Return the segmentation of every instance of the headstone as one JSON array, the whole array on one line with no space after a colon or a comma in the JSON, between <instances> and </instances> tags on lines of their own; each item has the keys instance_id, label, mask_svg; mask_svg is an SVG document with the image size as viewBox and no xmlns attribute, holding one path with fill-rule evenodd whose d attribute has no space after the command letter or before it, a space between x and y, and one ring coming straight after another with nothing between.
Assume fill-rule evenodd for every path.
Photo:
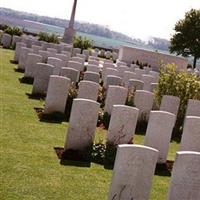
<instances>
[{"instance_id":1,"label":"headstone","mask_svg":"<svg viewBox=\"0 0 200 200\"><path fill-rule=\"evenodd\" d=\"M96 83L91 81L87 81L83 80L85 81L80 81L79 85L78 94L77 98L89 99L92 100L97 101L98 96L99 84Z\"/></svg>"},{"instance_id":2,"label":"headstone","mask_svg":"<svg viewBox=\"0 0 200 200\"><path fill-rule=\"evenodd\" d=\"M96 57L98 57L98 52L96 52L92 51L91 54L91 56Z\"/></svg>"},{"instance_id":3,"label":"headstone","mask_svg":"<svg viewBox=\"0 0 200 200\"><path fill-rule=\"evenodd\" d=\"M60 75L61 69L61 68L65 66L65 63L60 59L52 57L48 57L47 64L53 65L54 66L54 70L53 74L56 75Z\"/></svg>"},{"instance_id":4,"label":"headstone","mask_svg":"<svg viewBox=\"0 0 200 200\"><path fill-rule=\"evenodd\" d=\"M157 86L158 88L158 83L151 83L151 91L152 93L155 89L156 91Z\"/></svg>"},{"instance_id":5,"label":"headstone","mask_svg":"<svg viewBox=\"0 0 200 200\"><path fill-rule=\"evenodd\" d=\"M84 65L81 64L81 63L73 61L69 61L67 65L68 68L72 68L78 70L80 72L84 70Z\"/></svg>"},{"instance_id":6,"label":"headstone","mask_svg":"<svg viewBox=\"0 0 200 200\"><path fill-rule=\"evenodd\" d=\"M89 60L94 60L99 61L99 58L98 57L90 56L89 55Z\"/></svg>"},{"instance_id":7,"label":"headstone","mask_svg":"<svg viewBox=\"0 0 200 200\"><path fill-rule=\"evenodd\" d=\"M53 57L60 59L63 61L65 67L67 67L68 63L70 59L69 55L65 54L55 54Z\"/></svg>"},{"instance_id":8,"label":"headstone","mask_svg":"<svg viewBox=\"0 0 200 200\"><path fill-rule=\"evenodd\" d=\"M117 60L118 56L118 54L114 52L112 54L112 58L115 62Z\"/></svg>"},{"instance_id":9,"label":"headstone","mask_svg":"<svg viewBox=\"0 0 200 200\"><path fill-rule=\"evenodd\" d=\"M125 71L123 75L123 82L126 88L128 88L130 78L131 79L135 79L136 77L136 73L128 71ZM142 88L144 87L140 88L140 89L144 89Z\"/></svg>"},{"instance_id":10,"label":"headstone","mask_svg":"<svg viewBox=\"0 0 200 200\"><path fill-rule=\"evenodd\" d=\"M88 63L88 65L94 65L99 66L99 61L95 60L89 60Z\"/></svg>"},{"instance_id":11,"label":"headstone","mask_svg":"<svg viewBox=\"0 0 200 200\"><path fill-rule=\"evenodd\" d=\"M200 152L200 117L192 116L187 116L185 119L183 131L180 147L180 151L196 151Z\"/></svg>"},{"instance_id":12,"label":"headstone","mask_svg":"<svg viewBox=\"0 0 200 200\"><path fill-rule=\"evenodd\" d=\"M139 115L138 119L141 120L148 120L151 109L152 111L153 103L153 93L152 93L148 91L140 90L136 90L134 98L134 104L139 110Z\"/></svg>"},{"instance_id":13,"label":"headstone","mask_svg":"<svg viewBox=\"0 0 200 200\"><path fill-rule=\"evenodd\" d=\"M144 84L143 90L150 91L151 91L151 83L153 82L154 78L153 76L149 75L147 75L143 74L141 78L141 79L144 83Z\"/></svg>"},{"instance_id":14,"label":"headstone","mask_svg":"<svg viewBox=\"0 0 200 200\"><path fill-rule=\"evenodd\" d=\"M83 59L82 63L83 61L83 65L86 60L86 56L83 54L76 54L77 57Z\"/></svg>"},{"instance_id":15,"label":"headstone","mask_svg":"<svg viewBox=\"0 0 200 200\"><path fill-rule=\"evenodd\" d=\"M27 56L25 72L24 76L27 77L34 78L34 77L36 73L36 69L37 63L41 63L42 61L42 56L35 54L31 53L30 52Z\"/></svg>"},{"instance_id":16,"label":"headstone","mask_svg":"<svg viewBox=\"0 0 200 200\"><path fill-rule=\"evenodd\" d=\"M113 61L108 59L105 59L104 61L104 65L107 64L113 64L114 67Z\"/></svg>"},{"instance_id":17,"label":"headstone","mask_svg":"<svg viewBox=\"0 0 200 200\"><path fill-rule=\"evenodd\" d=\"M26 47L26 44L22 42L17 42L16 45L14 57L14 61L17 62L19 61L20 53L21 53L21 49L22 47Z\"/></svg>"},{"instance_id":18,"label":"headstone","mask_svg":"<svg viewBox=\"0 0 200 200\"><path fill-rule=\"evenodd\" d=\"M200 117L200 100L197 100L189 99L186 112L186 116L196 116Z\"/></svg>"},{"instance_id":19,"label":"headstone","mask_svg":"<svg viewBox=\"0 0 200 200\"><path fill-rule=\"evenodd\" d=\"M93 72L89 71L86 71L84 74L84 80L91 81L97 83L99 83L100 78L100 74L98 73Z\"/></svg>"},{"instance_id":20,"label":"headstone","mask_svg":"<svg viewBox=\"0 0 200 200\"><path fill-rule=\"evenodd\" d=\"M8 34L4 33L2 37L1 41L3 48L10 48L12 39L12 36Z\"/></svg>"},{"instance_id":21,"label":"headstone","mask_svg":"<svg viewBox=\"0 0 200 200\"><path fill-rule=\"evenodd\" d=\"M119 71L117 69L111 68L106 68L106 69L102 71L102 76L104 83L106 80L108 75L119 76Z\"/></svg>"},{"instance_id":22,"label":"headstone","mask_svg":"<svg viewBox=\"0 0 200 200\"><path fill-rule=\"evenodd\" d=\"M128 87L129 91L142 90L143 90L144 84L144 82L140 80L134 79L129 79L128 83Z\"/></svg>"},{"instance_id":23,"label":"headstone","mask_svg":"<svg viewBox=\"0 0 200 200\"><path fill-rule=\"evenodd\" d=\"M121 78L118 76L108 75L105 81L104 82L103 86L105 86L103 87L107 89L109 86L114 85L118 86L122 85L122 78Z\"/></svg>"},{"instance_id":24,"label":"headstone","mask_svg":"<svg viewBox=\"0 0 200 200\"><path fill-rule=\"evenodd\" d=\"M86 60L88 60L89 59L90 51L85 49L85 50L82 51L82 54L85 55Z\"/></svg>"},{"instance_id":25,"label":"headstone","mask_svg":"<svg viewBox=\"0 0 200 200\"><path fill-rule=\"evenodd\" d=\"M85 99L81 99L77 98L73 100L73 102L68 131L66 137L64 148L65 152L69 151L73 151L77 152L77 154L81 156L87 160L88 157L90 157L90 151L93 145L98 116L98 112L100 105L96 102L91 100Z\"/></svg>"},{"instance_id":26,"label":"headstone","mask_svg":"<svg viewBox=\"0 0 200 200\"><path fill-rule=\"evenodd\" d=\"M159 79L159 73L155 71L150 71L149 74L150 75L154 77L154 78L153 82L157 83Z\"/></svg>"},{"instance_id":27,"label":"headstone","mask_svg":"<svg viewBox=\"0 0 200 200\"><path fill-rule=\"evenodd\" d=\"M76 54L81 54L81 49L79 48L73 48L73 56L76 56Z\"/></svg>"},{"instance_id":28,"label":"headstone","mask_svg":"<svg viewBox=\"0 0 200 200\"><path fill-rule=\"evenodd\" d=\"M43 63L37 63L34 79L33 85L32 94L46 94L48 87L49 80L51 75L53 75L53 73L54 67L51 65Z\"/></svg>"},{"instance_id":29,"label":"headstone","mask_svg":"<svg viewBox=\"0 0 200 200\"><path fill-rule=\"evenodd\" d=\"M33 44L31 48L33 49L33 53L36 54L38 54L39 50L42 50L42 47L40 46L34 45Z\"/></svg>"},{"instance_id":30,"label":"headstone","mask_svg":"<svg viewBox=\"0 0 200 200\"><path fill-rule=\"evenodd\" d=\"M200 152L184 151L180 152L177 152L172 172L171 180L167 199L170 200L199 200L200 198Z\"/></svg>"},{"instance_id":31,"label":"headstone","mask_svg":"<svg viewBox=\"0 0 200 200\"><path fill-rule=\"evenodd\" d=\"M148 200L150 192L158 155L158 151L152 148L139 145L130 145L124 144L118 146L114 167L112 179L110 187L108 200Z\"/></svg>"},{"instance_id":32,"label":"headstone","mask_svg":"<svg viewBox=\"0 0 200 200\"><path fill-rule=\"evenodd\" d=\"M17 42L21 42L21 37L16 35L13 35L12 40L12 46L15 50L16 44Z\"/></svg>"},{"instance_id":33,"label":"headstone","mask_svg":"<svg viewBox=\"0 0 200 200\"><path fill-rule=\"evenodd\" d=\"M134 134L135 134L135 129L136 127L139 110L136 108L128 106L120 105L113 105L112 114L111 112L111 117L108 130L107 138L107 142L115 145L122 144L128 144L131 142L132 142Z\"/></svg>"},{"instance_id":34,"label":"headstone","mask_svg":"<svg viewBox=\"0 0 200 200\"><path fill-rule=\"evenodd\" d=\"M89 64L87 66L87 71L99 73L100 72L100 68L98 66Z\"/></svg>"},{"instance_id":35,"label":"headstone","mask_svg":"<svg viewBox=\"0 0 200 200\"><path fill-rule=\"evenodd\" d=\"M71 82L77 83L79 81L79 77L80 73L78 70L72 68L64 67L61 69L61 71L60 75L68 78L72 81Z\"/></svg>"},{"instance_id":36,"label":"headstone","mask_svg":"<svg viewBox=\"0 0 200 200\"><path fill-rule=\"evenodd\" d=\"M175 114L176 117L179 109L180 99L177 97L168 95L164 95L162 98L160 108L161 111L165 111Z\"/></svg>"},{"instance_id":37,"label":"headstone","mask_svg":"<svg viewBox=\"0 0 200 200\"><path fill-rule=\"evenodd\" d=\"M50 78L47 92L47 96L45 102L45 106L44 113L50 113L57 112L64 113L69 90L71 82L68 78L55 75L51 75Z\"/></svg>"},{"instance_id":38,"label":"headstone","mask_svg":"<svg viewBox=\"0 0 200 200\"><path fill-rule=\"evenodd\" d=\"M47 61L48 57L52 57L50 56L50 52L44 50L40 50L39 49L38 54L42 56L42 61L43 63L47 63Z\"/></svg>"},{"instance_id":39,"label":"headstone","mask_svg":"<svg viewBox=\"0 0 200 200\"><path fill-rule=\"evenodd\" d=\"M116 65L118 66L116 67L122 66L120 65L127 66L127 63L121 61L117 61Z\"/></svg>"},{"instance_id":40,"label":"headstone","mask_svg":"<svg viewBox=\"0 0 200 200\"><path fill-rule=\"evenodd\" d=\"M135 68L136 78L136 79L141 80L143 74L145 74L145 71L139 68Z\"/></svg>"},{"instance_id":41,"label":"headstone","mask_svg":"<svg viewBox=\"0 0 200 200\"><path fill-rule=\"evenodd\" d=\"M122 79L125 71L130 71L130 68L128 66L120 65L121 66L117 67L117 70L119 71L119 75Z\"/></svg>"},{"instance_id":42,"label":"headstone","mask_svg":"<svg viewBox=\"0 0 200 200\"><path fill-rule=\"evenodd\" d=\"M26 63L27 57L29 53L33 53L33 50L30 48L25 47L21 47L19 60L18 69L20 69L25 70L26 66Z\"/></svg>"},{"instance_id":43,"label":"headstone","mask_svg":"<svg viewBox=\"0 0 200 200\"><path fill-rule=\"evenodd\" d=\"M57 54L57 49L53 48L47 48L47 51L52 53L53 55Z\"/></svg>"},{"instance_id":44,"label":"headstone","mask_svg":"<svg viewBox=\"0 0 200 200\"><path fill-rule=\"evenodd\" d=\"M125 105L126 99L127 99L128 91L126 88L119 86L109 86L108 91L106 96L104 112L107 112L110 116L112 111L113 105Z\"/></svg>"},{"instance_id":45,"label":"headstone","mask_svg":"<svg viewBox=\"0 0 200 200\"><path fill-rule=\"evenodd\" d=\"M72 57L70 61L72 61L80 63L83 65L84 65L84 59L79 57Z\"/></svg>"},{"instance_id":46,"label":"headstone","mask_svg":"<svg viewBox=\"0 0 200 200\"><path fill-rule=\"evenodd\" d=\"M149 119L146 133L144 143L145 146L148 146L157 149L159 152L158 163L166 163L169 145L176 117L174 114L168 112L162 111L151 111Z\"/></svg>"}]
</instances>

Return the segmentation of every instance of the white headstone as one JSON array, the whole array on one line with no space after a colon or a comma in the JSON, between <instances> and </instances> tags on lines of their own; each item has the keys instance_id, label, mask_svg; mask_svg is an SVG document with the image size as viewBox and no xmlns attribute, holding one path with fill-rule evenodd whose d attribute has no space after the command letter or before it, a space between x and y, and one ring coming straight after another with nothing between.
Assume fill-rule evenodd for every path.
<instances>
[{"instance_id":1,"label":"white headstone","mask_svg":"<svg viewBox=\"0 0 200 200\"><path fill-rule=\"evenodd\" d=\"M86 71L84 74L84 80L91 81L96 82L94 83L99 83L100 78L100 74L98 73L93 72L89 71Z\"/></svg>"},{"instance_id":2,"label":"white headstone","mask_svg":"<svg viewBox=\"0 0 200 200\"><path fill-rule=\"evenodd\" d=\"M69 90L71 82L68 78L55 75L51 75L50 78L47 92L47 96L45 102L45 106L44 113L50 113L57 112L64 113Z\"/></svg>"},{"instance_id":3,"label":"white headstone","mask_svg":"<svg viewBox=\"0 0 200 200\"><path fill-rule=\"evenodd\" d=\"M143 74L141 78L141 79L144 83L144 84L143 90L150 91L151 91L151 83L153 82L154 78L153 76L149 75L147 75Z\"/></svg>"},{"instance_id":4,"label":"white headstone","mask_svg":"<svg viewBox=\"0 0 200 200\"><path fill-rule=\"evenodd\" d=\"M64 148L65 152L67 150L74 150L79 151L84 153L82 154L87 154L88 147L92 146L93 144L95 133L96 126L98 117L99 103L96 102L91 100L77 98L73 100L73 102L70 119L69 123L69 127L67 133Z\"/></svg>"},{"instance_id":5,"label":"white headstone","mask_svg":"<svg viewBox=\"0 0 200 200\"><path fill-rule=\"evenodd\" d=\"M200 152L200 117L192 116L187 116L185 119L183 131L180 147L180 151L196 151Z\"/></svg>"},{"instance_id":6,"label":"white headstone","mask_svg":"<svg viewBox=\"0 0 200 200\"><path fill-rule=\"evenodd\" d=\"M33 49L25 47L21 47L19 60L18 69L20 69L25 70L26 66L26 63L27 57L29 53L33 53Z\"/></svg>"},{"instance_id":7,"label":"white headstone","mask_svg":"<svg viewBox=\"0 0 200 200\"><path fill-rule=\"evenodd\" d=\"M108 91L106 96L104 112L107 112L110 116L112 111L113 105L125 105L126 99L127 99L128 91L126 88L119 86L109 86Z\"/></svg>"},{"instance_id":8,"label":"white headstone","mask_svg":"<svg viewBox=\"0 0 200 200\"><path fill-rule=\"evenodd\" d=\"M186 112L186 116L196 116L200 117L200 100L197 100L189 99Z\"/></svg>"},{"instance_id":9,"label":"white headstone","mask_svg":"<svg viewBox=\"0 0 200 200\"><path fill-rule=\"evenodd\" d=\"M3 48L10 48L12 39L12 36L8 34L4 33L2 37L1 42L3 46Z\"/></svg>"},{"instance_id":10,"label":"white headstone","mask_svg":"<svg viewBox=\"0 0 200 200\"><path fill-rule=\"evenodd\" d=\"M132 142L134 134L135 134L135 129L136 127L139 110L136 108L128 106L120 105L114 105L112 110L111 117L108 130L107 138L107 142L115 145L120 144L127 144L131 142Z\"/></svg>"},{"instance_id":11,"label":"white headstone","mask_svg":"<svg viewBox=\"0 0 200 200\"><path fill-rule=\"evenodd\" d=\"M199 200L200 198L200 152L184 151L180 152L177 152L176 158L174 163L170 185L170 186L167 199L170 200Z\"/></svg>"},{"instance_id":12,"label":"white headstone","mask_svg":"<svg viewBox=\"0 0 200 200\"><path fill-rule=\"evenodd\" d=\"M87 81L83 80L85 81L80 81L79 86L78 94L77 98L89 99L92 100L97 101L98 96L99 84L96 83L91 81Z\"/></svg>"},{"instance_id":13,"label":"white headstone","mask_svg":"<svg viewBox=\"0 0 200 200\"><path fill-rule=\"evenodd\" d=\"M157 159L158 155L158 151L152 148L139 145L129 145L125 144L123 145L119 145L117 151L114 167L112 179L110 187L108 200L148 200L150 192Z\"/></svg>"},{"instance_id":14,"label":"white headstone","mask_svg":"<svg viewBox=\"0 0 200 200\"><path fill-rule=\"evenodd\" d=\"M144 143L145 146L148 146L157 149L159 152L158 163L166 163L169 145L176 117L174 114L168 112L162 111L151 111L149 119L146 133Z\"/></svg>"},{"instance_id":15,"label":"white headstone","mask_svg":"<svg viewBox=\"0 0 200 200\"><path fill-rule=\"evenodd\" d=\"M22 42L17 42L16 45L14 57L14 61L17 62L19 61L20 53L21 53L21 49L22 47L26 47L26 44Z\"/></svg>"},{"instance_id":16,"label":"white headstone","mask_svg":"<svg viewBox=\"0 0 200 200\"><path fill-rule=\"evenodd\" d=\"M65 63L60 59L52 57L48 57L47 64L53 65L54 66L54 70L53 74L56 75L60 75L60 73L63 66L64 68Z\"/></svg>"},{"instance_id":17,"label":"white headstone","mask_svg":"<svg viewBox=\"0 0 200 200\"><path fill-rule=\"evenodd\" d=\"M80 73L78 70L72 68L64 67L61 69L61 71L60 75L68 78L72 81L70 82L74 82L75 83L79 81L79 77Z\"/></svg>"}]
</instances>

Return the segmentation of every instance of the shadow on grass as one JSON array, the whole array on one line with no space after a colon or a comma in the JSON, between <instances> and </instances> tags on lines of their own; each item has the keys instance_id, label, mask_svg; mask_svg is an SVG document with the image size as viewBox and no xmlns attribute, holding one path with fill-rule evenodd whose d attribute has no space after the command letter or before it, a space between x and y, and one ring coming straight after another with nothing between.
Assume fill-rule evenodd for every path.
<instances>
[{"instance_id":1,"label":"shadow on grass","mask_svg":"<svg viewBox=\"0 0 200 200\"><path fill-rule=\"evenodd\" d=\"M21 77L23 78L19 78L19 82L24 84L28 84L32 85L34 80L34 78L30 77Z\"/></svg>"},{"instance_id":2,"label":"shadow on grass","mask_svg":"<svg viewBox=\"0 0 200 200\"><path fill-rule=\"evenodd\" d=\"M13 64L18 64L18 61L10 60L10 63Z\"/></svg>"},{"instance_id":3,"label":"shadow on grass","mask_svg":"<svg viewBox=\"0 0 200 200\"><path fill-rule=\"evenodd\" d=\"M173 166L174 161L171 161L167 160L167 162L163 164L157 164L156 166L155 175L162 176L166 176L170 177L171 175L171 173Z\"/></svg>"},{"instance_id":4,"label":"shadow on grass","mask_svg":"<svg viewBox=\"0 0 200 200\"><path fill-rule=\"evenodd\" d=\"M26 71L24 69L14 68L14 71L20 73L24 73Z\"/></svg>"},{"instance_id":5,"label":"shadow on grass","mask_svg":"<svg viewBox=\"0 0 200 200\"><path fill-rule=\"evenodd\" d=\"M36 107L33 109L35 110L40 121L40 122L53 123L57 123L61 124L63 121L67 121L66 119L66 115L62 113L58 112L54 112L49 114L45 114L44 112L44 108L40 108Z\"/></svg>"},{"instance_id":6,"label":"shadow on grass","mask_svg":"<svg viewBox=\"0 0 200 200\"><path fill-rule=\"evenodd\" d=\"M42 94L38 93L34 94L26 93L26 95L27 95L29 99L42 100L40 99L44 100L46 96L46 94Z\"/></svg>"},{"instance_id":7,"label":"shadow on grass","mask_svg":"<svg viewBox=\"0 0 200 200\"><path fill-rule=\"evenodd\" d=\"M64 148L60 147L54 147L54 149L57 155L58 159L60 159L60 164L62 165L69 166L86 167L90 167L91 165L91 160L87 158L86 159L79 153L81 152L70 150L69 149L66 153L64 150Z\"/></svg>"}]
</instances>

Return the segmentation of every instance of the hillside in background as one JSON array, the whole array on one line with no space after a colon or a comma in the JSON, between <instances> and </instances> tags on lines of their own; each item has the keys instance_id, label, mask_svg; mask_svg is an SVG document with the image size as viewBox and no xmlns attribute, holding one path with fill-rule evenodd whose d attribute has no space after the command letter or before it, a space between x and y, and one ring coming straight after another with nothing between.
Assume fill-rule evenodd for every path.
<instances>
[{"instance_id":1,"label":"hillside in background","mask_svg":"<svg viewBox=\"0 0 200 200\"><path fill-rule=\"evenodd\" d=\"M4 8L0 8L0 19L1 23L5 23L9 24L13 26L19 26L25 29L27 28L28 29L32 31L47 31L52 28L53 29L48 31L50 32L54 32L60 35L62 35L65 27L69 24L69 20L67 20L38 15L25 12L16 11L11 9ZM99 40L98 36L106 38L111 39L114 41L108 46L112 46L115 47L121 44L119 41L125 42L130 45L133 46L137 46L144 47L152 49L156 49L161 50L168 51L169 41L168 41L164 39L154 37L150 39L147 43L143 41L140 39L132 38L124 34L114 31L113 31L106 27L101 25L88 23L84 23L76 21L75 25L75 29L79 32L80 32L80 35L84 35L87 36L87 34L92 35L98 37L92 37L93 40L98 38ZM52 25L43 29L44 28L39 28L40 25L39 23L44 23L42 24ZM33 22L40 22L36 24L37 23L30 23ZM109 42L105 39L105 41Z\"/></svg>"}]
</instances>

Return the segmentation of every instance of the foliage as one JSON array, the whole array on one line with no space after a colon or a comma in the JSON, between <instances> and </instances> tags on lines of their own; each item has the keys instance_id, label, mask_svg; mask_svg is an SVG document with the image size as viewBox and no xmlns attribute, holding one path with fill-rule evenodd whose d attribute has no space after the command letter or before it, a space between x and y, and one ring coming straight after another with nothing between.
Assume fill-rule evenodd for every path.
<instances>
[{"instance_id":1,"label":"foliage","mask_svg":"<svg viewBox=\"0 0 200 200\"><path fill-rule=\"evenodd\" d=\"M180 105L178 115L177 117L176 130L180 130L183 124L183 122L187 106L188 99L195 99L200 100L200 79L194 74L187 73L186 71L180 71L179 73L174 65L166 65L161 68L160 75L160 79L159 79L157 88L155 90L155 97L158 105L160 105L163 95L171 95L176 96L180 98Z\"/></svg>"},{"instance_id":2,"label":"foliage","mask_svg":"<svg viewBox=\"0 0 200 200\"><path fill-rule=\"evenodd\" d=\"M73 47L76 48L80 48L82 50L92 48L93 44L93 41L85 37L77 36L76 35L73 39Z\"/></svg>"},{"instance_id":3,"label":"foliage","mask_svg":"<svg viewBox=\"0 0 200 200\"><path fill-rule=\"evenodd\" d=\"M7 29L9 26L5 24L0 24L0 30L4 30L3 31Z\"/></svg>"},{"instance_id":4,"label":"foliage","mask_svg":"<svg viewBox=\"0 0 200 200\"><path fill-rule=\"evenodd\" d=\"M8 26L4 31L6 33L12 36L14 35L21 36L23 34L22 30L18 27L13 27L13 28Z\"/></svg>"},{"instance_id":5,"label":"foliage","mask_svg":"<svg viewBox=\"0 0 200 200\"><path fill-rule=\"evenodd\" d=\"M190 11L185 14L185 18L181 20L178 21L175 26L175 30L176 32L171 39L170 53L171 52L172 53L176 52L179 55L187 56L191 55L194 56L194 60L193 67L195 68L197 59L200 58L200 8L199 10L191 9Z\"/></svg>"},{"instance_id":6,"label":"foliage","mask_svg":"<svg viewBox=\"0 0 200 200\"><path fill-rule=\"evenodd\" d=\"M103 164L104 162L105 156L106 146L101 139L99 142L94 144L93 146L92 155L92 161L99 164Z\"/></svg>"},{"instance_id":7,"label":"foliage","mask_svg":"<svg viewBox=\"0 0 200 200\"><path fill-rule=\"evenodd\" d=\"M58 44L59 42L58 36L57 35L52 33L53 34L49 34L44 32L40 32L38 35L39 39L37 40L44 41L45 41L49 43L54 43Z\"/></svg>"}]
</instances>

